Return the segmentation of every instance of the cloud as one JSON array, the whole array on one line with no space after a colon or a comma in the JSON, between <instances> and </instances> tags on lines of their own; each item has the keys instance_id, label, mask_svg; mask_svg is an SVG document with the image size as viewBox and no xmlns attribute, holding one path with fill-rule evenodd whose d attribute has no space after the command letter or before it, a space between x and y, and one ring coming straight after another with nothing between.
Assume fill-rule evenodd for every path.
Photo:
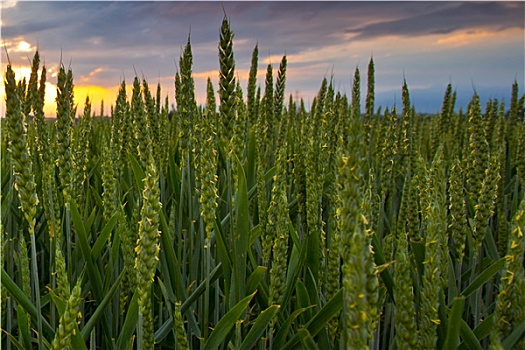
<instances>
[{"instance_id":1,"label":"cloud","mask_svg":"<svg viewBox=\"0 0 525 350\"><path fill-rule=\"evenodd\" d=\"M510 28L524 28L524 17L525 3L483 2L439 2L440 7L431 7L427 10L408 12L398 18L388 20L384 20L346 31L350 33L357 33L355 40L363 40L383 36L406 36L410 37L433 34L447 34L460 30L485 28L498 31ZM413 3L417 9L420 4Z\"/></svg>"},{"instance_id":2,"label":"cloud","mask_svg":"<svg viewBox=\"0 0 525 350\"><path fill-rule=\"evenodd\" d=\"M473 30L475 31L461 32L456 32L449 35L444 36L436 41L436 44L451 47L459 47L467 45L471 45L487 39L495 33L485 30Z\"/></svg>"},{"instance_id":3,"label":"cloud","mask_svg":"<svg viewBox=\"0 0 525 350\"><path fill-rule=\"evenodd\" d=\"M0 5L2 10L3 10L14 7L17 5L18 1L11 1L7 0L9 1L2 1L1 5Z\"/></svg>"},{"instance_id":4,"label":"cloud","mask_svg":"<svg viewBox=\"0 0 525 350\"><path fill-rule=\"evenodd\" d=\"M98 74L99 73L103 72L105 69L101 67L97 67L91 71L86 75L81 75L80 77L80 81L83 83L92 82L94 77L96 77Z\"/></svg>"},{"instance_id":5,"label":"cloud","mask_svg":"<svg viewBox=\"0 0 525 350\"><path fill-rule=\"evenodd\" d=\"M18 43L15 49L14 48L15 52L29 52L33 51L32 45L27 42L22 40L23 41L18 42Z\"/></svg>"},{"instance_id":6,"label":"cloud","mask_svg":"<svg viewBox=\"0 0 525 350\"><path fill-rule=\"evenodd\" d=\"M84 51L88 47L92 49L92 56L111 56L124 53L135 59L146 53L158 56L167 53L176 59L191 29L192 44L195 49L207 50L207 54L215 54L218 38L218 30L225 11L231 22L236 48L247 48L243 51L235 51L239 60L249 60L252 48L258 41L262 58L268 55L294 54L336 45L349 40L362 40L394 35L411 37L432 34L452 33L457 30L486 28L499 30L512 26L523 26L523 3L398 2L227 2L81 2L21 2L6 11L4 17L6 22L2 28L4 37L11 37L23 34L43 47L61 48L66 55ZM45 16L34 15L45 12Z\"/></svg>"},{"instance_id":7,"label":"cloud","mask_svg":"<svg viewBox=\"0 0 525 350\"><path fill-rule=\"evenodd\" d=\"M323 78L334 72L336 85L349 92L354 68L365 68L371 55L376 62L377 90L391 93L400 86L404 72L414 86L440 85L453 81L477 79L502 86L515 76L522 80L524 55L523 32L525 2L362 2L344 1L280 2L239 2L119 1L29 2L21 1L2 11L2 39L9 52L10 59L19 66L28 64L28 55L38 47L42 59L50 70L50 82L57 82L53 75L61 60L72 67L77 85L101 86L112 92L122 78L130 82L136 73L150 81L160 80L172 100L174 95L173 80L182 50L190 33L193 53L197 95L205 95L205 81L209 75L215 83L217 78L219 29L225 12L234 32L234 51L237 74L245 88L253 47L259 44L259 84L263 87L266 65L271 62L277 70L282 54L288 57L287 90L315 95Z\"/></svg>"},{"instance_id":8,"label":"cloud","mask_svg":"<svg viewBox=\"0 0 525 350\"><path fill-rule=\"evenodd\" d=\"M31 44L29 42L25 41L23 37L18 37L11 40L2 40L2 46L4 46L8 53L14 52L15 53L24 53L33 52L35 51L35 47Z\"/></svg>"}]
</instances>

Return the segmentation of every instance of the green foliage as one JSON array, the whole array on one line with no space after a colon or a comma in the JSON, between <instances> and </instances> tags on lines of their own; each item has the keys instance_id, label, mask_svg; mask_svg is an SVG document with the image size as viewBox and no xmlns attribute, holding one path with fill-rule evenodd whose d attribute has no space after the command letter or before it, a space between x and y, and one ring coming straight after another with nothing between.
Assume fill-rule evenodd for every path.
<instances>
[{"instance_id":1,"label":"green foliage","mask_svg":"<svg viewBox=\"0 0 525 350\"><path fill-rule=\"evenodd\" d=\"M46 74L36 53L29 82L17 81L9 64L5 76L7 105L1 147L1 227L2 235L1 280L1 347L21 348L186 349L455 349L523 348L524 336L523 254L524 246L523 103L517 84L513 85L508 119L502 102L490 101L482 114L478 95L474 94L467 115L454 110L456 94L448 84L439 116L419 115L411 104L408 83L403 82L401 114L396 108L374 109L374 60L369 61L365 114L360 113L360 72L356 69L350 98L334 89L333 80L324 79L309 111L302 100L285 103L287 59L284 55L275 79L272 65L268 66L263 87L257 87L258 46L253 52L246 94L235 76L232 29L225 16L220 29L219 54L220 72L217 103L213 85L208 78L206 107L197 106L192 71L193 59L189 37L174 80L177 108L169 113L159 84L154 97L147 81L134 78L129 101L123 80L110 118L93 117L89 99L77 124L72 71L61 67L58 77L57 122L47 123L43 114Z\"/></svg>"}]
</instances>

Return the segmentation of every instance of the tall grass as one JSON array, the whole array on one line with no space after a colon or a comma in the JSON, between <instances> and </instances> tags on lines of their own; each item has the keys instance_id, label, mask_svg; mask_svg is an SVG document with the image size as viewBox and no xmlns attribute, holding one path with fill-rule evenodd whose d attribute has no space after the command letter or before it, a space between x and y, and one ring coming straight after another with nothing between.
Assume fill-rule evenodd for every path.
<instances>
[{"instance_id":1,"label":"tall grass","mask_svg":"<svg viewBox=\"0 0 525 350\"><path fill-rule=\"evenodd\" d=\"M490 100L484 112L475 93L466 112L454 109L456 94L448 84L439 116L420 115L411 103L408 82L402 84L403 109L375 107L374 60L368 64L365 112L360 111L361 73L356 68L351 97L335 91L331 80L323 80L309 112L302 101L286 100L286 55L277 70L269 64L262 87L257 85L258 47L254 48L245 99L241 81L235 78L234 34L225 16L219 34L219 87L208 80L206 106L196 104L192 68L193 60L190 37L182 52L175 80L177 108L170 113L160 85L153 91L146 80L134 79L129 98L123 80L110 118L94 118L89 99L82 115L77 115L73 92L73 72L62 67L58 77L57 120L46 122L43 116L46 74L35 52L30 82L17 81L9 64L5 77L7 108L2 124L1 196L1 347L7 349L297 349L519 349L525 347L524 227L524 98L515 82L507 109L502 101Z\"/></svg>"}]
</instances>

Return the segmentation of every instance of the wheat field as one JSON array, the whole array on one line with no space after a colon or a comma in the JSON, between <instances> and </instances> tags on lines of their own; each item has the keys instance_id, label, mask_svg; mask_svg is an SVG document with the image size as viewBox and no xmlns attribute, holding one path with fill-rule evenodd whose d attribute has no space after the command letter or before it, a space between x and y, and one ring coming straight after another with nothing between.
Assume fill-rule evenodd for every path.
<instances>
[{"instance_id":1,"label":"wheat field","mask_svg":"<svg viewBox=\"0 0 525 350\"><path fill-rule=\"evenodd\" d=\"M371 58L366 71L366 89L361 88L361 72L356 68L350 97L335 90L331 79L323 79L310 109L286 94L287 58L283 56L278 68L268 64L265 82L257 82L258 48L254 46L248 82L236 79L232 29L225 16L220 29L218 46L220 73L218 87L208 80L206 104L197 105L192 74L193 57L190 38L182 51L174 81L176 106L172 111L160 85L153 92L145 78L122 82L109 116L96 118L88 98L81 113L77 113L72 70L61 67L58 78L55 120L44 118L46 70L35 52L29 81L17 80L9 64L5 73L6 112L1 131L1 349L379 349L525 349L525 198L525 97L514 82L510 101L491 100L483 107L475 90L467 110L457 110L452 85L445 86L441 113L433 115L420 114L411 102L408 82L401 85L402 107L376 107L374 100L374 62ZM361 89L366 95L366 106L360 107Z\"/></svg>"}]
</instances>

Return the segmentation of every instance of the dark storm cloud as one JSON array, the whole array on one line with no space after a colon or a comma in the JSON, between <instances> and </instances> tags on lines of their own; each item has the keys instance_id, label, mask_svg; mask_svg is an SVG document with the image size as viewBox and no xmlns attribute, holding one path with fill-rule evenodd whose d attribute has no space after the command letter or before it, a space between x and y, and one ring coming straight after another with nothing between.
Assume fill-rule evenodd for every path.
<instances>
[{"instance_id":1,"label":"dark storm cloud","mask_svg":"<svg viewBox=\"0 0 525 350\"><path fill-rule=\"evenodd\" d=\"M100 8L105 3L83 2L50 2L22 1L14 6L3 10L2 17L3 22L2 29L2 37L12 37L23 34L25 36L38 35L48 30L60 28L63 30L52 33L61 37L67 34L73 34L75 31L66 30L66 28L78 28L83 22L91 20L90 15L95 10Z\"/></svg>"},{"instance_id":2,"label":"dark storm cloud","mask_svg":"<svg viewBox=\"0 0 525 350\"><path fill-rule=\"evenodd\" d=\"M111 50L126 48L145 49L157 45L172 45L179 48L183 45L191 28L192 44L217 42L220 23L225 12L231 20L236 39L252 40L252 47L257 40L280 54L285 50L289 53L299 52L308 48L337 43L343 39L345 33L355 33L358 40L387 35L418 36L428 34L447 33L460 29L487 27L498 30L510 27L524 27L524 2L511 3L497 2L300 2L142 2L135 1L118 2L19 2L16 7L6 9L3 14L4 25L1 34L7 38L19 35L32 36L44 46L58 46L67 49L85 48L89 44Z\"/></svg>"},{"instance_id":3,"label":"dark storm cloud","mask_svg":"<svg viewBox=\"0 0 525 350\"><path fill-rule=\"evenodd\" d=\"M451 3L438 3L439 6L421 11L416 11L412 14L408 13L403 14L401 18L386 20L350 30L347 32L359 34L354 39L362 40L387 35L414 36L433 34L444 34L463 29L472 29L487 28L491 30L501 30L511 28L524 28L525 14L525 2L453 2ZM414 3L414 11L420 4Z\"/></svg>"}]
</instances>

